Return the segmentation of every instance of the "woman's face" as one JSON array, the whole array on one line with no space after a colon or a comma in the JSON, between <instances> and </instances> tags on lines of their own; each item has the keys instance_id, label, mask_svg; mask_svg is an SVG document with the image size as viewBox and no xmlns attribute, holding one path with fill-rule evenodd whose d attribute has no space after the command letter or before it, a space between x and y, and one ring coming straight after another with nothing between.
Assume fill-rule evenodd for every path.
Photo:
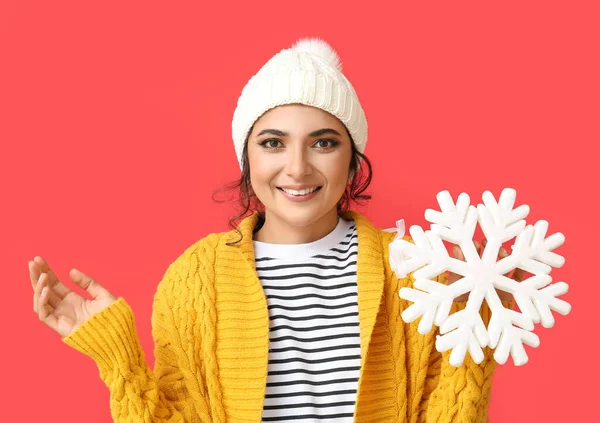
<instances>
[{"instance_id":1,"label":"woman's face","mask_svg":"<svg viewBox=\"0 0 600 423\"><path fill-rule=\"evenodd\" d=\"M248 155L251 184L258 199L264 204L267 220L295 226L307 226L319 221L322 217L334 215L337 222L337 205L347 186L352 152L351 141L342 122L332 115L321 109L299 104L290 104L276 107L263 114L255 123L248 140ZM316 192L306 195L301 192L285 193L283 188L292 190L311 189L320 187Z\"/></svg>"}]
</instances>

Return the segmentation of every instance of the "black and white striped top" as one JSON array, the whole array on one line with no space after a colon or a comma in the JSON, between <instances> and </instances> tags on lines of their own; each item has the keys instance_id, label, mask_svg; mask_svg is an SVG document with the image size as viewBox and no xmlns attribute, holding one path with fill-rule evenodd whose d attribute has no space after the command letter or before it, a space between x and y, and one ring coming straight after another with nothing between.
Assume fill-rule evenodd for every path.
<instances>
[{"instance_id":1,"label":"black and white striped top","mask_svg":"<svg viewBox=\"0 0 600 423\"><path fill-rule=\"evenodd\" d=\"M256 269L267 299L270 322L269 362L266 392L262 418L262 422L353 422L361 361L356 269L358 244L355 222L343 220L340 216L336 228L326 236L314 242L303 244L275 244L253 241L255 252Z\"/></svg>"}]
</instances>

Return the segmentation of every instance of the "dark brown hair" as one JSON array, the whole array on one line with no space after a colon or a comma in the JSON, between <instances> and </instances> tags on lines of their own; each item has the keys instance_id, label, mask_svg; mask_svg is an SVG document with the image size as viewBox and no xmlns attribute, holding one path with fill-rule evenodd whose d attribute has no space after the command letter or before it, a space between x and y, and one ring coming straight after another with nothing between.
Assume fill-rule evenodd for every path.
<instances>
[{"instance_id":1,"label":"dark brown hair","mask_svg":"<svg viewBox=\"0 0 600 423\"><path fill-rule=\"evenodd\" d=\"M235 190L239 189L238 202L241 212L229 220L229 227L236 230L241 237L234 242L228 242L227 245L233 245L239 243L243 237L241 232L238 227L239 221L257 211L259 212L258 221L254 229L254 233L261 228L265 221L265 215L264 206L256 196L252 188L250 178L250 172L247 148L249 137L252 131L252 127L248 132L244 145L242 156L242 166L243 170L239 179L228 184L214 191L212 197L215 202L222 203L229 200L219 200L215 198L215 193L225 190L226 191ZM352 156L350 164L350 170L352 177L348 184L344 193L337 205L338 214L349 209L350 206L353 202L363 206L367 201L371 199L371 195L362 193L367 189L371 182L372 178L372 166L367 156L357 150L351 135L346 128L347 133L350 138L352 150Z\"/></svg>"}]
</instances>

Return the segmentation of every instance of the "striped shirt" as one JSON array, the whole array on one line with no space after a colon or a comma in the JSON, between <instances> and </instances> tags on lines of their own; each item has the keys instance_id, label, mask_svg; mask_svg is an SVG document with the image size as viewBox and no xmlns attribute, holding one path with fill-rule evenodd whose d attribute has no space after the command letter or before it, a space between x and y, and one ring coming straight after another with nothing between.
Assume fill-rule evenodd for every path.
<instances>
[{"instance_id":1,"label":"striped shirt","mask_svg":"<svg viewBox=\"0 0 600 423\"><path fill-rule=\"evenodd\" d=\"M266 295L270 321L268 374L262 422L353 422L361 361L356 269L358 246L358 241L355 222L343 220L340 216L336 228L324 237L314 242L302 244L275 244L253 241L257 273Z\"/></svg>"}]
</instances>

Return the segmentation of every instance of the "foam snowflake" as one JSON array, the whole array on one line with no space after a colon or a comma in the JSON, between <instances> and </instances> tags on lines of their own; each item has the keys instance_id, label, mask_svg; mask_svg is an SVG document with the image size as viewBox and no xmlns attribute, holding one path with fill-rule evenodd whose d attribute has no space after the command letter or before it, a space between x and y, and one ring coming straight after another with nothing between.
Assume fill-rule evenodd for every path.
<instances>
[{"instance_id":1,"label":"foam snowflake","mask_svg":"<svg viewBox=\"0 0 600 423\"><path fill-rule=\"evenodd\" d=\"M467 350L476 363L481 363L484 357L482 348L488 346L494 349L494 360L503 365L510 354L516 366L525 364L528 360L523 344L533 347L539 346L539 338L533 331L536 322L547 328L554 326L553 310L563 315L570 313L571 305L557 296L567 293L568 286L564 281L551 284L550 267L562 267L565 258L551 251L564 243L564 234L556 233L546 238L549 222L541 220L534 225L526 225L524 218L530 213L527 204L513 209L517 192L513 189L505 188L497 202L489 190L482 195L483 203L473 207L467 193L460 194L455 205L448 191L442 191L436 196L442 212L426 209L425 219L433 224L427 232L417 225L410 226L410 234L414 243L403 240L403 220L398 221L398 234L389 246L391 267L400 278L414 271L414 288L400 288L399 296L413 303L402 314L402 318L407 324L419 318L418 331L426 335L434 324L441 328L436 340L436 349L441 352L452 349L449 362L455 367L462 366ZM481 258L473 244L473 236L478 222L487 241ZM504 307L495 289L511 293L521 312ZM448 285L437 282L436 277L447 270L464 277ZM455 298L469 292L466 308L450 315L451 307ZM466 261L459 260L449 255L443 240L459 245ZM533 275L520 282L504 276L517 267ZM479 314L484 298L491 309L492 315L487 328ZM497 260L502 244L516 237L510 256Z\"/></svg>"}]
</instances>

